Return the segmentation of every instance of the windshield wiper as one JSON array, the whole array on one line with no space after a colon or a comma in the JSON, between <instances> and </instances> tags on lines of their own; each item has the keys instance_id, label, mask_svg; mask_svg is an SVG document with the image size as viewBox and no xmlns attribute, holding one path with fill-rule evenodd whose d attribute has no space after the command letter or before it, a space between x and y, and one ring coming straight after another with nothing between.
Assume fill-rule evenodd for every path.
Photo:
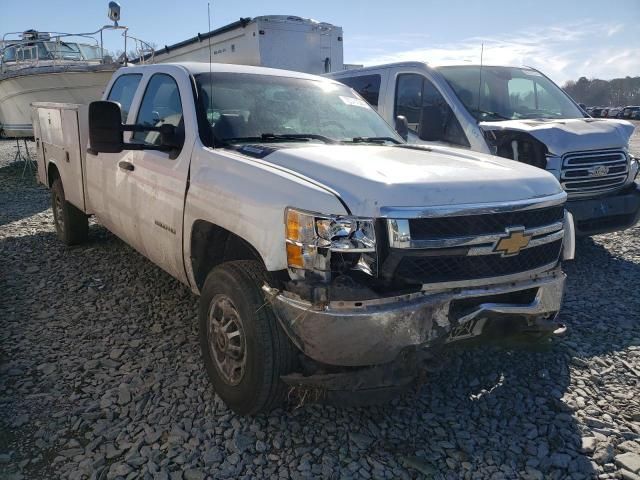
<instances>
[{"instance_id":1,"label":"windshield wiper","mask_svg":"<svg viewBox=\"0 0 640 480\"><path fill-rule=\"evenodd\" d=\"M395 144L400 144L401 142L396 139L392 137L354 137L350 140L346 140L343 142L362 143L375 143L382 144L386 142L391 142Z\"/></svg>"},{"instance_id":2,"label":"windshield wiper","mask_svg":"<svg viewBox=\"0 0 640 480\"><path fill-rule=\"evenodd\" d=\"M259 136L238 137L226 138L222 139L222 141L227 143L248 142L270 142L284 140L299 140L303 141L314 140L318 140L328 144L338 144L337 140L325 136L314 134L282 134L264 133Z\"/></svg>"},{"instance_id":3,"label":"windshield wiper","mask_svg":"<svg viewBox=\"0 0 640 480\"><path fill-rule=\"evenodd\" d=\"M472 108L468 109L472 112L475 112L480 114L489 115L500 119L507 120L512 120L512 118L508 117L505 116L495 112L478 109Z\"/></svg>"}]
</instances>

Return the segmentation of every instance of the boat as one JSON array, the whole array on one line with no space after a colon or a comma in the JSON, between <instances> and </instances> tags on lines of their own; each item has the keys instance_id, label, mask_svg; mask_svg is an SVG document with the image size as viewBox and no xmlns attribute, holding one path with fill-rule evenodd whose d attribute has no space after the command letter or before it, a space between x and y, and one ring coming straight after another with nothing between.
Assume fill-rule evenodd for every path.
<instances>
[{"instance_id":1,"label":"boat","mask_svg":"<svg viewBox=\"0 0 640 480\"><path fill-rule=\"evenodd\" d=\"M153 62L153 50L147 43L129 35L127 27L118 25L120 17L119 6L116 2L109 2L109 18L114 21L114 25L106 25L94 32L79 34L30 30L4 34L0 43L0 137L33 137L33 131L30 106L32 102L58 102L84 104L100 98L114 71L127 63L127 46L134 45L133 49L143 62ZM124 39L124 53L116 60L103 48L103 32L108 30L120 30Z\"/></svg>"}]
</instances>

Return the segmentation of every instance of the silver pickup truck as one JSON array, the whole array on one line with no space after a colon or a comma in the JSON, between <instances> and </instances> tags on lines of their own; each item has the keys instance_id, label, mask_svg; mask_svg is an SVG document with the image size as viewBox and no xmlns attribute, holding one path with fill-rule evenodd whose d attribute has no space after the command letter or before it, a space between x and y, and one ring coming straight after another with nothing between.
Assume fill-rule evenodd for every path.
<instances>
[{"instance_id":1,"label":"silver pickup truck","mask_svg":"<svg viewBox=\"0 0 640 480\"><path fill-rule=\"evenodd\" d=\"M54 219L59 237L69 245L87 240L89 215L200 296L199 327L204 364L217 394L235 411L249 415L278 405L292 388L335 394L346 391L393 391L411 384L443 347L458 340L520 332L543 335L563 330L556 320L563 294L562 261L573 257L574 237L572 220L564 208L566 195L552 174L537 168L486 155L446 148L407 145L363 99L346 86L329 79L285 71L233 65L188 63L124 67L113 75L102 100L89 105L33 104L33 114L41 182L51 188Z\"/></svg>"},{"instance_id":2,"label":"silver pickup truck","mask_svg":"<svg viewBox=\"0 0 640 480\"><path fill-rule=\"evenodd\" d=\"M441 144L496 155L542 168L554 174L568 194L567 209L573 214L577 236L583 236L622 230L634 226L640 219L640 196L639 161L629 153L629 140L634 128L630 121L590 118L567 94L539 71L526 67L463 64L431 66L422 62L401 62L333 73L326 75L352 87L374 106L391 125L400 117L404 123L403 136L411 143L430 145Z\"/></svg>"}]
</instances>

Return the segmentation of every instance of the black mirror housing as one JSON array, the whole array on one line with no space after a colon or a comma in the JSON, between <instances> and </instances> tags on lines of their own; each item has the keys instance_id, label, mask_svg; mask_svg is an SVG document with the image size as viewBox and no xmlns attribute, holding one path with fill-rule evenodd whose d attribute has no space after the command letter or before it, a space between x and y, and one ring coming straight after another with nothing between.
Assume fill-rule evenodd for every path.
<instances>
[{"instance_id":1,"label":"black mirror housing","mask_svg":"<svg viewBox=\"0 0 640 480\"><path fill-rule=\"evenodd\" d=\"M438 141L444 139L445 129L445 118L440 107L433 105L428 106L423 106L420 112L420 117L419 130L418 134L420 139L427 141Z\"/></svg>"},{"instance_id":2,"label":"black mirror housing","mask_svg":"<svg viewBox=\"0 0 640 480\"><path fill-rule=\"evenodd\" d=\"M406 117L402 115L397 115L395 121L395 128L397 133L406 141L408 140L408 135L409 129L408 122Z\"/></svg>"},{"instance_id":3,"label":"black mirror housing","mask_svg":"<svg viewBox=\"0 0 640 480\"><path fill-rule=\"evenodd\" d=\"M119 103L110 101L95 101L90 103L88 115L89 119L89 138L90 148L93 153L117 153L122 152L124 148L123 133L123 128L121 120L121 108Z\"/></svg>"},{"instance_id":4,"label":"black mirror housing","mask_svg":"<svg viewBox=\"0 0 640 480\"><path fill-rule=\"evenodd\" d=\"M160 131L160 135L161 145L168 148L175 149L181 149L183 145L183 140L179 134L177 129L174 125L168 124L164 124L159 127Z\"/></svg>"}]
</instances>

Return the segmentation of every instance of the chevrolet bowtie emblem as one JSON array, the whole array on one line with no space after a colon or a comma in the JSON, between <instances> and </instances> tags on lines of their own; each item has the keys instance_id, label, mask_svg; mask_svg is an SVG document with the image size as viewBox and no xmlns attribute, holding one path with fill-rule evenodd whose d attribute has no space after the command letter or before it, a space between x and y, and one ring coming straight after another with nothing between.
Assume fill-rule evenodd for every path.
<instances>
[{"instance_id":1,"label":"chevrolet bowtie emblem","mask_svg":"<svg viewBox=\"0 0 640 480\"><path fill-rule=\"evenodd\" d=\"M501 254L504 256L516 255L523 249L527 247L531 239L531 235L524 235L524 227L519 227L515 228L506 228L506 235L496 242L493 251Z\"/></svg>"}]
</instances>

